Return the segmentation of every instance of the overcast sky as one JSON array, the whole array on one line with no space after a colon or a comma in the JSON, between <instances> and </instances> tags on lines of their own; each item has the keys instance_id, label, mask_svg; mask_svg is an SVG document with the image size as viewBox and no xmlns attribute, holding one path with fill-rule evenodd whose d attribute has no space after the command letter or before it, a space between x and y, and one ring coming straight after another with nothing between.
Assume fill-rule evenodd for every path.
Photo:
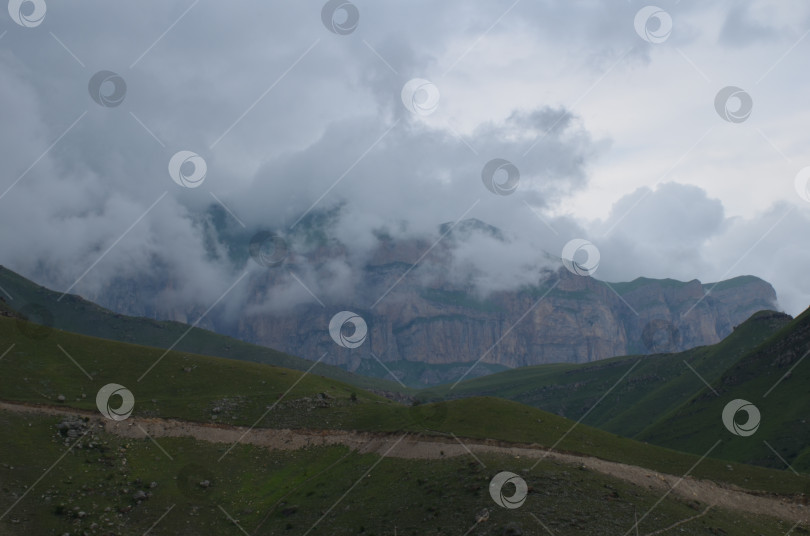
<instances>
[{"instance_id":1,"label":"overcast sky","mask_svg":"<svg viewBox=\"0 0 810 536\"><path fill-rule=\"evenodd\" d=\"M94 296L115 278L136 278L159 269L175 282L177 296L206 307L235 281L241 271L206 251L200 216L213 204L225 203L233 226L287 230L307 211L344 206L333 235L359 252L367 251L380 228L396 236L431 236L442 223L474 217L503 229L510 246L475 240L458 249L458 260L517 284L542 250L558 255L571 238L592 241L602 257L595 277L616 282L642 276L709 282L744 274L758 275L775 285L782 308L795 315L810 305L809 201L805 185L795 177L810 164L810 70L810 5L805 2L657 2L658 10L642 2L491 1L478 6L460 0L392 2L272 2L150 1L12 2L0 19L0 263L58 289ZM496 157L512 163L520 174L510 195L495 195L482 184L482 168ZM173 182L169 163L180 150L196 153L207 167L204 179L192 189ZM201 169L186 164L182 171L192 183ZM328 292L315 278L316 292Z\"/></svg>"}]
</instances>

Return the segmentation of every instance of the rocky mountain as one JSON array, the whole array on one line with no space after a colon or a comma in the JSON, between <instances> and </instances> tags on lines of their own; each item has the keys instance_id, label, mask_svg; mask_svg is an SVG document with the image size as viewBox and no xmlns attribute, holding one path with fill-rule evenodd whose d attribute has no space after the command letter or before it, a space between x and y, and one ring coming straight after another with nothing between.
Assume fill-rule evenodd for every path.
<instances>
[{"instance_id":1,"label":"rocky mountain","mask_svg":"<svg viewBox=\"0 0 810 536\"><path fill-rule=\"evenodd\" d=\"M231 315L211 313L200 326L253 343L267 346L298 356L340 366L352 372L397 379L416 388L512 368L547 363L584 363L626 354L677 351L718 342L752 314L762 309L778 309L775 291L769 283L750 275L715 283L640 278L627 283L608 283L591 276L576 275L563 267L560 259L539 251L530 284L523 280L500 286L509 289L481 291L481 281L491 277L459 264L456 250L478 239L497 245L510 241L500 230L476 219L440 226L435 237L394 240L383 230L359 262L353 249L330 235L330 214L319 214L282 238L265 232L266 244L257 243L256 238L218 235L217 240L246 246L232 248L235 263L253 268L238 308L230 307ZM145 308L146 300L132 298L161 285L152 280L121 282L90 298L115 311L193 323L203 308L185 308L175 303L158 311ZM352 312L363 320L368 332L360 345L348 349L335 343L329 332L330 321L340 311ZM350 287L349 291L332 290L329 283L342 271L351 273L351 282L332 285ZM257 251L263 255L263 270L256 270ZM344 325L344 336L351 337L352 322ZM285 300L297 291L299 299L288 304Z\"/></svg>"},{"instance_id":2,"label":"rocky mountain","mask_svg":"<svg viewBox=\"0 0 810 536\"><path fill-rule=\"evenodd\" d=\"M327 353L326 361L353 370L363 370L366 361L377 358L397 374L398 368L407 369L413 362L450 367L442 371L426 367L418 383L427 384L453 380L455 375L480 359L481 367L474 375L493 370L486 365L496 364L510 368L547 363L584 363L620 355L681 350L718 342L759 309L775 309L776 295L770 284L753 276L738 277L715 285L692 281L638 279L629 283L607 284L593 278L577 276L564 269L547 273L543 284L518 291L494 293L482 301L460 291L405 285L392 297L374 308L356 308L352 311L363 318L369 329L363 346L351 349L337 347L326 330L335 309L318 307L299 308L293 315L247 317L239 323L235 336L312 359Z\"/></svg>"}]
</instances>

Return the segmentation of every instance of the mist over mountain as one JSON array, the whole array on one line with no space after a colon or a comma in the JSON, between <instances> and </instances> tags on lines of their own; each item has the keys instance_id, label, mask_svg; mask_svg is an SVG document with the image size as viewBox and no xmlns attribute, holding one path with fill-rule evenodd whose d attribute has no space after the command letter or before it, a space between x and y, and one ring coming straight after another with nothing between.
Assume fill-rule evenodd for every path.
<instances>
[{"instance_id":1,"label":"mist over mountain","mask_svg":"<svg viewBox=\"0 0 810 536\"><path fill-rule=\"evenodd\" d=\"M810 3L800 0L731 2L603 2L310 0L301 2L167 0L159 2L9 0L0 11L0 425L0 535L123 535L502 536L606 534L779 535L807 533L810 353L810 188L808 75Z\"/></svg>"},{"instance_id":2,"label":"mist over mountain","mask_svg":"<svg viewBox=\"0 0 810 536\"><path fill-rule=\"evenodd\" d=\"M230 243L228 262L243 265L247 275L231 292L230 304L204 316L199 326L299 356L341 366L355 372L405 381L416 386L452 381L469 374L476 376L508 368L556 362L583 363L626 354L676 351L718 342L757 310L780 308L772 285L751 275L716 283L638 278L631 282L612 283L574 273L553 253L516 247L514 235L476 219L448 222L423 239L396 239L384 229L377 231L375 245L362 255L334 235L341 211L313 214L283 238L269 233L260 234L263 243L246 247L246 233L232 234L222 215L212 214L211 230L217 243ZM167 310L148 309L136 297L147 289L157 295L171 295L173 284L152 276L136 282L123 280L107 288L97 299L113 311L144 316L162 316ZM339 348L329 335L330 319L341 310L361 316L368 329L359 348ZM196 322L206 311L166 300L171 319L188 323Z\"/></svg>"},{"instance_id":3,"label":"mist over mountain","mask_svg":"<svg viewBox=\"0 0 810 536\"><path fill-rule=\"evenodd\" d=\"M774 70L769 53L752 59L748 45L766 46L778 58L804 33L801 15L788 17L750 30L751 7L723 16L706 7L680 4L671 8L682 29L672 35L683 55L707 58L699 72L714 74L708 86L684 58L644 41L633 28L636 6L520 6L512 26L495 25L485 47L476 39L503 11L495 6L475 8L425 3L375 10L362 34L344 39L322 27L318 6L254 6L248 18L222 5L190 10L188 23L175 26L160 47L143 55L156 28L137 8L90 1L75 10L50 5L47 31L29 31L10 22L0 58L0 105L11 130L3 133L0 155L8 175L0 192L0 245L5 265L46 285L112 305L121 286L131 294L127 308L166 319L209 308L242 274L247 265L237 259L254 234L264 229L290 236L311 216L335 214L328 230L347 250L346 258L307 268L313 292L325 300L332 294L350 304L380 235L432 245L442 224L472 217L503 230L508 243L477 236L454 250L456 268L482 270L472 281L479 292L514 289L533 280L540 250L558 256L569 239L588 239L603 256L597 277L626 282L639 277L716 281L751 273L773 284L787 313L798 314L810 301L810 287L802 273L810 258L799 230L810 226L805 200L796 195L794 181L804 142L786 142L774 134L795 123L791 132L804 132L802 85L783 80L789 62ZM738 128L720 118L712 107L716 90L732 81L726 69L746 71L753 65L768 75L756 100L774 106ZM88 80L101 68L117 72L128 88L124 100L114 108L101 106L88 95ZM193 190L174 183L166 166L182 150L195 151L207 163L205 182ZM482 171L494 158L511 161L520 176L511 195L496 195L482 184ZM412 79L429 79L440 100L431 115L416 114L403 103L402 90ZM218 304L234 315L247 306L238 286ZM184 12L172 4L151 14L169 24ZM278 303L304 303L309 294L292 286ZM200 28L216 28L217 45L200 43ZM92 23L91 13L108 21L102 30ZM248 46L273 35L272 47ZM404 262L414 263L425 251L416 249ZM118 39L122 48L96 45ZM76 62L51 34L75 53Z\"/></svg>"}]
</instances>

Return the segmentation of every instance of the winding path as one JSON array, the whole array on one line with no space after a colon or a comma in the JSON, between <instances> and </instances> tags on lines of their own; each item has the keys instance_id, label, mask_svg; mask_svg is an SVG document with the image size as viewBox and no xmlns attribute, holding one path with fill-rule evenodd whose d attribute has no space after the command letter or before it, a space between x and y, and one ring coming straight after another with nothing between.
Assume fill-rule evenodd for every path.
<instances>
[{"instance_id":1,"label":"winding path","mask_svg":"<svg viewBox=\"0 0 810 536\"><path fill-rule=\"evenodd\" d=\"M543 458L592 470L663 494L670 490L674 494L690 500L696 500L712 507L775 517L796 523L808 521L810 514L807 507L779 497L757 495L729 486L690 477L684 478L654 471L641 467L580 455L553 452L540 448L488 440L457 439L413 434L405 436L340 430L304 430L249 428L229 425L197 423L172 419L131 417L124 421L114 421L101 418L96 412L50 406L0 402L0 409L20 413L89 417L103 426L106 432L123 437L143 439L146 431L152 438L171 437L191 437L202 441L232 444L238 442L280 450L295 450L311 446L344 445L360 453L373 453L383 456L408 459L435 459L491 453L527 459Z\"/></svg>"}]
</instances>

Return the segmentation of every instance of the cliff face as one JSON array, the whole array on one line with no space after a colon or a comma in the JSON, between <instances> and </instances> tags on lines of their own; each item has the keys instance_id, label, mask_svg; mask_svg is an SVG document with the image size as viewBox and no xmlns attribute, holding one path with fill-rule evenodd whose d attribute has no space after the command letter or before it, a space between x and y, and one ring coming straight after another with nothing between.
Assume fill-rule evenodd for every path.
<instances>
[{"instance_id":1,"label":"cliff face","mask_svg":"<svg viewBox=\"0 0 810 536\"><path fill-rule=\"evenodd\" d=\"M545 266L553 266L537 273L535 286L510 285L520 290L500 291L481 296L452 273L454 248L472 236L485 236L501 242L508 241L499 230L476 220L461 221L442 241L416 240L395 241L382 235L370 254L352 274L358 282L347 297L322 296L323 306L314 298L304 305L267 308L274 303L267 289L293 288L301 292L306 281L317 283L319 270L333 261L352 258L348 247L328 237L328 225L309 229L299 237L290 236L290 254L282 267L256 271L244 283L247 303L240 303L237 314L206 316L200 326L312 360L321 359L357 372L384 375L390 370L418 386L456 380L477 361L472 377L499 369L549 363L583 363L621 355L676 351L718 342L759 309L777 309L775 290L766 282L750 275L707 285L695 280L687 282L641 278L625 283L611 283L572 274L556 259L546 258ZM203 308L190 310L173 300L165 299L159 313L138 309L144 304L132 302L136 287L142 291L161 282L149 281L117 285L96 299L113 310L190 322L200 317ZM369 329L364 344L352 349L342 348L330 338L329 323L334 314L347 309L363 318ZM164 279L163 286L172 289Z\"/></svg>"},{"instance_id":2,"label":"cliff face","mask_svg":"<svg viewBox=\"0 0 810 536\"><path fill-rule=\"evenodd\" d=\"M519 291L494 293L484 300L478 300L462 292L404 284L376 308L353 308L368 324L368 337L360 348L342 349L331 340L327 328L330 319L339 308L306 307L280 317L270 316L245 317L238 325L237 336L315 360L326 352L325 361L354 370L375 357L395 370L401 361L419 362L437 365L470 364L476 361L512 367L559 362L582 363L625 354L681 350L717 342L730 333L734 327L757 311L776 308L776 295L770 284L758 278L747 276L720 283L707 293L712 286L693 281L639 279L632 282L607 284L593 278L574 275L564 269L546 274L547 280L540 286ZM422 379L426 383L452 380L456 371L448 369L445 375L434 373Z\"/></svg>"}]
</instances>

